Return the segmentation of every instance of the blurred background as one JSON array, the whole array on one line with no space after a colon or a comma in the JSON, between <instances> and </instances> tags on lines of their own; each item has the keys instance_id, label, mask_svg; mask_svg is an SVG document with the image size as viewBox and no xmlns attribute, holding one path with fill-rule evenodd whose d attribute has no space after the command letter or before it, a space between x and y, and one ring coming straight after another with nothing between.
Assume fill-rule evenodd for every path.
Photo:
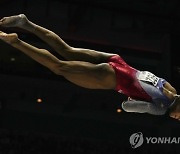
<instances>
[{"instance_id":1,"label":"blurred background","mask_svg":"<svg viewBox=\"0 0 180 154\"><path fill-rule=\"evenodd\" d=\"M146 114L128 113L123 112L121 108L121 103L127 97L114 91L108 90L90 90L79 87L69 82L62 77L54 74L46 68L4 42L0 41L0 153L4 154L25 153L71 153L141 153L179 153L179 144L144 144L140 147L136 149L132 149L129 142L129 138L133 133L142 132L144 136L150 137L166 137L176 137L180 136L180 126L179 122L168 117L168 115L162 116L155 116ZM151 71L157 75L166 79L180 92L180 63L179 58L180 28L180 5L178 0L141 0L137 1L129 0L75 0L71 1L65 0L0 0L0 18L23 13L32 21L57 33L65 42L74 47L88 48L110 53L116 53L122 56L129 64L138 69ZM61 60L61 56L56 54L54 50L35 36L25 31L15 28L9 28L7 29L0 27L0 30L9 33L16 32L22 40L38 47L47 49Z\"/></svg>"}]
</instances>

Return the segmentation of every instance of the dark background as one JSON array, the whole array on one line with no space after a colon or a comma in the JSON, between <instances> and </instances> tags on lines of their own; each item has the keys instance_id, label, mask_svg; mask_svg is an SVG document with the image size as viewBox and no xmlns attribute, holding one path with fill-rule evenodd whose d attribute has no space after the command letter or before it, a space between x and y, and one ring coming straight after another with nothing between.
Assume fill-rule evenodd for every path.
<instances>
[{"instance_id":1,"label":"dark background","mask_svg":"<svg viewBox=\"0 0 180 154\"><path fill-rule=\"evenodd\" d=\"M54 74L19 51L13 48L0 40L0 144L0 153L98 153L179 153L179 144L144 144L140 147L136 149L132 149L129 143L129 137L136 132L141 132L148 137L176 137L180 136L180 126L179 122L168 117L168 115L162 116L156 116L144 114L117 112L126 96L122 95L110 90L90 90L79 87L67 81L62 77ZM70 45L76 47L87 48L121 55L129 64L138 69L151 71L157 75L166 79L180 92L180 83L179 79L180 75L179 49L180 37L180 5L178 0L141 0L137 1L131 0L90 0L75 0L71 1L55 0L0 0L0 18L7 16L23 13L32 21L55 32L66 42ZM41 48L45 48L58 57L62 58L53 51L49 46L33 35L16 28L11 28L7 29L0 27L0 29L8 33L16 32L22 40ZM39 98L43 99L42 103L35 102Z\"/></svg>"}]
</instances>

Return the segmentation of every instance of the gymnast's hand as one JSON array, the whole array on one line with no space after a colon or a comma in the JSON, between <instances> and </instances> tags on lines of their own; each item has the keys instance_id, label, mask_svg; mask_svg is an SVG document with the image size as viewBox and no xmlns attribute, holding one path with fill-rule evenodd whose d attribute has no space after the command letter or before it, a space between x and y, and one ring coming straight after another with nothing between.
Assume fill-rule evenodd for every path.
<instances>
[{"instance_id":1,"label":"gymnast's hand","mask_svg":"<svg viewBox=\"0 0 180 154\"><path fill-rule=\"evenodd\" d=\"M176 98L175 102L171 108L170 107L170 111L169 116L175 119L180 120L180 97Z\"/></svg>"}]
</instances>

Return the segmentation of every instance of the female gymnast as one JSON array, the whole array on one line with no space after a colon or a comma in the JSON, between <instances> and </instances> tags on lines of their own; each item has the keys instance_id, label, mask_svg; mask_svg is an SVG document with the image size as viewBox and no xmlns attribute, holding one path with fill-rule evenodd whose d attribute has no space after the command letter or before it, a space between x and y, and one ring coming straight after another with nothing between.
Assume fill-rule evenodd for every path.
<instances>
[{"instance_id":1,"label":"female gymnast","mask_svg":"<svg viewBox=\"0 0 180 154\"><path fill-rule=\"evenodd\" d=\"M58 35L53 32L38 25L30 21L24 14L16 15L15 16L5 17L0 20L0 26L9 27L16 27L21 28L30 32L34 34L51 46L54 50L67 60L67 61L60 60L45 49L40 49L29 44L19 39L17 34L15 33L8 34L0 31L0 39L1 39L12 46L18 49L29 56L36 61L48 68L53 72L58 75L62 76L71 82L82 87L92 89L112 89L124 94L128 96L129 100L122 102L122 108L127 112L147 113L155 115L163 115L168 112L169 116L178 120L180 120L180 97L177 93L175 88L171 86L171 84L164 79L156 76L150 72L146 71L141 71L134 68L130 66L117 54L105 53L88 49L79 48L75 48L70 46L63 41Z\"/></svg>"}]
</instances>

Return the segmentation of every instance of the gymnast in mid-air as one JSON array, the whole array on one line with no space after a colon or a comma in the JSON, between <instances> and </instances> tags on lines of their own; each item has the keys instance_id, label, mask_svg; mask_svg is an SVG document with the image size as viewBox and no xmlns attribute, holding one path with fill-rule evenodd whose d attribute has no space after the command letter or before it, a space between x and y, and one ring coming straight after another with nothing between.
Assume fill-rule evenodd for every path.
<instances>
[{"instance_id":1,"label":"gymnast in mid-air","mask_svg":"<svg viewBox=\"0 0 180 154\"><path fill-rule=\"evenodd\" d=\"M19 39L17 33L12 33L8 34L0 31L0 39L21 51L36 61L48 68L53 72L58 75L62 76L69 81L79 86L90 89L111 89L128 96L128 100L124 101L122 104L122 109L127 112L147 113L155 115L163 115L168 113L170 117L180 120L180 97L177 93L176 89L168 82L164 79L159 77L148 71L144 71L138 70L128 65L119 55L110 53L106 53L88 49L79 48L75 48L69 45L62 40L58 35L53 32L34 23L27 18L24 14L14 15L16 16L5 17L0 20L0 26L7 27L17 27L28 31L34 34L45 42L49 45L66 60L61 60L56 57L47 50L38 48L27 43Z\"/></svg>"}]
</instances>

